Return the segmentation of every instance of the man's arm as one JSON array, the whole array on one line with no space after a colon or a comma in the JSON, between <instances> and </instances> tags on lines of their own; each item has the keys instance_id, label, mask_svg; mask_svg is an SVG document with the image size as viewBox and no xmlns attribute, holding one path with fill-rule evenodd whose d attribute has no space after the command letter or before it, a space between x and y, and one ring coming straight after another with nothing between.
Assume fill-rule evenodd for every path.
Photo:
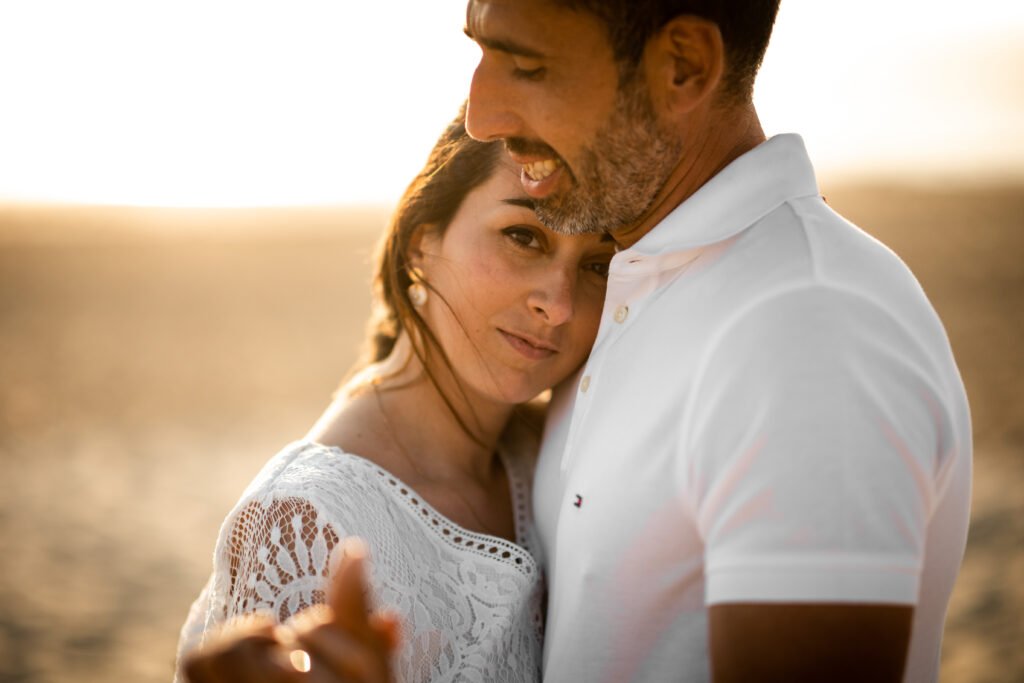
<instances>
[{"instance_id":1,"label":"man's arm","mask_svg":"<svg viewBox=\"0 0 1024 683\"><path fill-rule=\"evenodd\" d=\"M726 603L709 606L709 652L714 683L785 681L791 683L828 681L832 683L857 682L898 683L902 680L911 633L913 606L904 605L862 604Z\"/></svg>"}]
</instances>

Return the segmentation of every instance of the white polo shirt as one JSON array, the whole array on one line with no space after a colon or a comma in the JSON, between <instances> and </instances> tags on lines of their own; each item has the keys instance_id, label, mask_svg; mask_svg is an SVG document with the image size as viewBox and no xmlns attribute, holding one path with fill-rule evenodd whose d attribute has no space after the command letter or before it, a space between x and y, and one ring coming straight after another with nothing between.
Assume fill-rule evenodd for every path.
<instances>
[{"instance_id":1,"label":"white polo shirt","mask_svg":"<svg viewBox=\"0 0 1024 683\"><path fill-rule=\"evenodd\" d=\"M821 197L800 137L776 136L733 162L632 247L617 254L612 262L600 331L590 358L572 385L555 393L536 476L535 513L548 561L549 597L544 668L546 683L709 680L705 606L725 602L848 602L916 605L906 681L936 681L944 615L963 552L968 521L972 438L966 397L943 327L913 275L893 252L830 210Z\"/></svg>"}]
</instances>

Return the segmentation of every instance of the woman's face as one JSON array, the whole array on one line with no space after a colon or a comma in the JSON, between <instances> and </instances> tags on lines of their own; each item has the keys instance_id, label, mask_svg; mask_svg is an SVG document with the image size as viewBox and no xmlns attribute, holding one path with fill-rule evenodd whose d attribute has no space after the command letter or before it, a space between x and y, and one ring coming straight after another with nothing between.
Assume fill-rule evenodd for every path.
<instances>
[{"instance_id":1,"label":"woman's face","mask_svg":"<svg viewBox=\"0 0 1024 683\"><path fill-rule=\"evenodd\" d=\"M471 400L487 399L504 403L522 403L564 379L585 360L595 338L603 305L608 264L615 250L611 240L594 235L568 237L550 231L538 221L520 184L519 169L503 156L490 178L467 195L443 236L426 231L411 259L433 290L420 312L450 360Z\"/></svg>"}]
</instances>

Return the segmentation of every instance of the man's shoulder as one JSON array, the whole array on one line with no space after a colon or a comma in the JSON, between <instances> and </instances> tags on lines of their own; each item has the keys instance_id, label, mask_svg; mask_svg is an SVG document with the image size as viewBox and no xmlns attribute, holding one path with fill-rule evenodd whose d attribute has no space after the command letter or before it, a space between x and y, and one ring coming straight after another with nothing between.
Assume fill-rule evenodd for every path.
<instances>
[{"instance_id":1,"label":"man's shoulder","mask_svg":"<svg viewBox=\"0 0 1024 683\"><path fill-rule=\"evenodd\" d=\"M817 291L818 296L869 302L877 309L888 311L897 318L922 316L933 317L933 309L911 269L892 249L868 232L828 206L821 196L790 199L752 226L739 248L745 252L740 262L755 277L762 272L776 276L771 282L758 282L749 277L748 303L767 303L776 298L774 305L782 305L788 300L799 305L800 296L785 296L803 290L805 300L808 292Z\"/></svg>"}]
</instances>

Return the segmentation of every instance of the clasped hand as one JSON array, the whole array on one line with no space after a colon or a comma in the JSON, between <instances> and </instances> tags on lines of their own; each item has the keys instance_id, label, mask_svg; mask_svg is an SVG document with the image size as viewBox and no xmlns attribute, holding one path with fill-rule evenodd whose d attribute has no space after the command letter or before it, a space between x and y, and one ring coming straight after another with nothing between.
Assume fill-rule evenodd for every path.
<instances>
[{"instance_id":1,"label":"clasped hand","mask_svg":"<svg viewBox=\"0 0 1024 683\"><path fill-rule=\"evenodd\" d=\"M285 624L279 625L269 616L251 615L233 620L216 636L185 658L182 668L189 683L391 683L391 657L399 644L399 621L396 615L370 611L366 588L366 547L359 539L347 539L340 548L340 562L333 562L326 604L314 606L296 614Z\"/></svg>"}]
</instances>

